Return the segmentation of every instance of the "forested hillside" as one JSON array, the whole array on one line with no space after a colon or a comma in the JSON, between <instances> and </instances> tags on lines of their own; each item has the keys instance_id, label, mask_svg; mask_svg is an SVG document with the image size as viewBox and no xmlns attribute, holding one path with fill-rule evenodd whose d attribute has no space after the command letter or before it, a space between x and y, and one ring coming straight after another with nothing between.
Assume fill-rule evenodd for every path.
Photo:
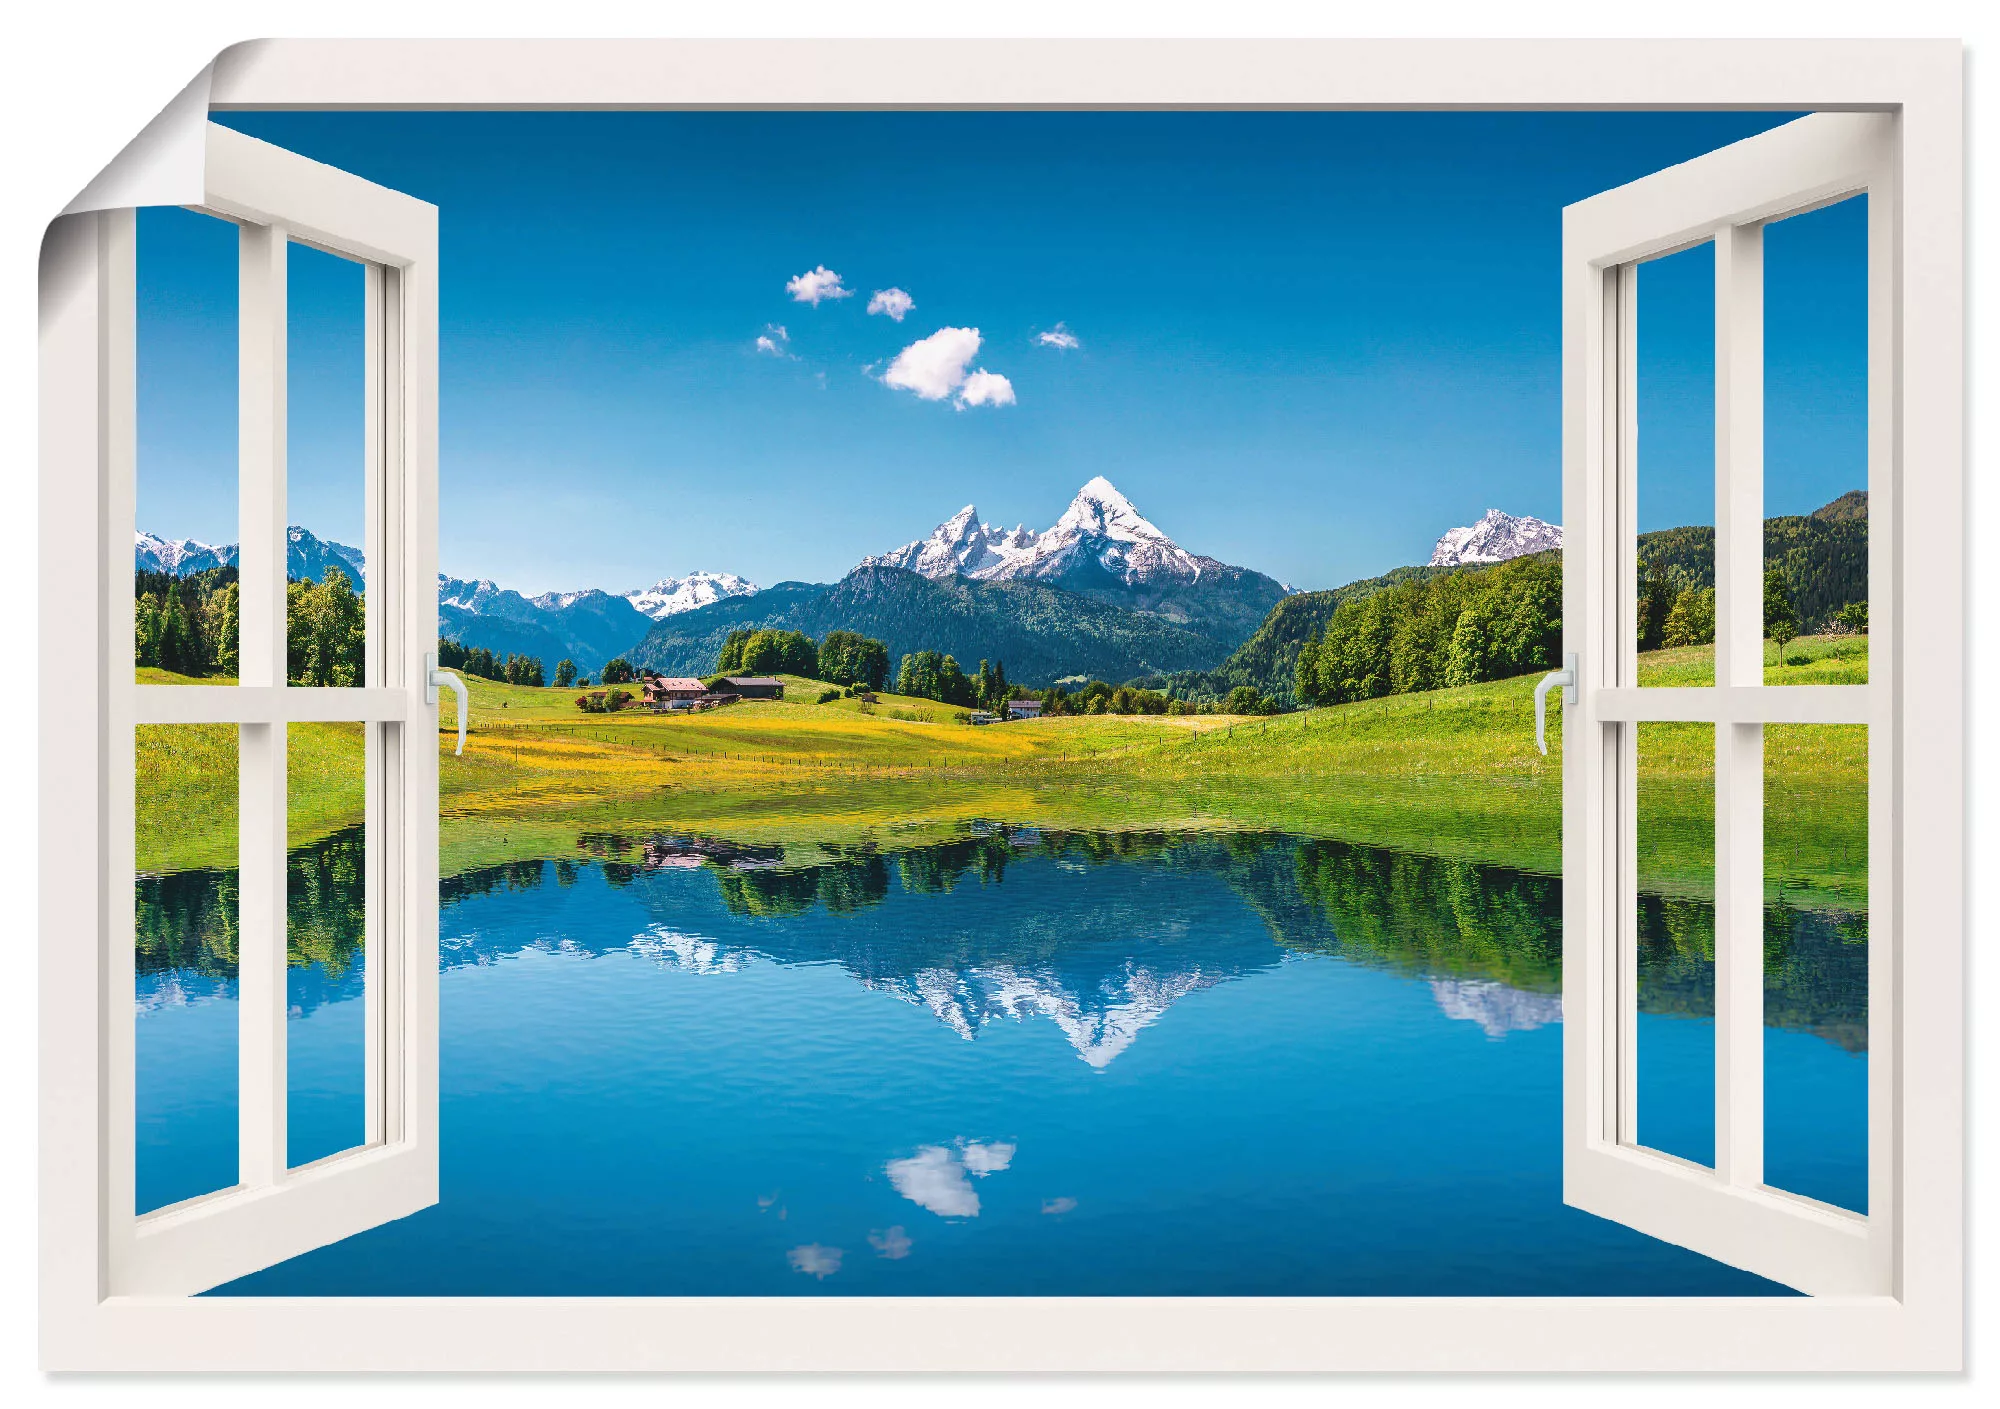
<instances>
[{"instance_id":1,"label":"forested hillside","mask_svg":"<svg viewBox=\"0 0 2000 1409\"><path fill-rule=\"evenodd\" d=\"M1175 672L1154 683L1173 694L1185 698L1225 697L1235 688L1248 686L1286 705L1294 703L1294 666L1304 642L1318 636L1340 605L1401 584L1425 582L1443 574L1483 570L1479 568L1409 566L1333 589L1296 593L1278 602L1253 634L1214 670Z\"/></svg>"},{"instance_id":2,"label":"forested hillside","mask_svg":"<svg viewBox=\"0 0 2000 1409\"><path fill-rule=\"evenodd\" d=\"M1802 635L1824 631L1842 607L1868 599L1867 492L1851 491L1807 516L1781 516L1765 520L1765 566L1781 569ZM1641 577L1662 577L1677 590L1685 585L1701 589L1714 587L1714 528L1707 526L1689 526L1640 535Z\"/></svg>"},{"instance_id":3,"label":"forested hillside","mask_svg":"<svg viewBox=\"0 0 2000 1409\"><path fill-rule=\"evenodd\" d=\"M1299 692L1298 658L1305 643L1322 639L1341 607L1394 591L1370 613L1376 646L1371 667L1337 677L1387 692L1432 687L1390 682L1429 679L1451 669L1450 643L1440 637L1435 616L1467 592L1479 597L1483 588L1435 585L1447 577L1472 578L1514 569L1516 564L1543 563L1557 584L1549 633L1541 623L1543 608L1510 601L1504 611L1525 613L1516 624L1525 635L1560 641L1560 554L1552 551L1497 565L1440 568L1408 567L1331 590L1296 594L1277 605L1254 635L1214 671L1177 674L1164 682L1174 693L1188 696L1221 695L1240 685L1252 685L1286 705L1308 702ZM1780 571L1802 634L1832 630L1837 612L1867 599L1866 491L1851 491L1810 515L1772 517L1765 522L1765 564ZM1685 592L1696 597L1713 589L1714 529L1695 525L1640 535L1641 583L1657 583L1662 615ZM1468 638L1458 666L1465 683L1518 668L1520 672L1554 666L1557 647L1521 654L1506 644L1478 647ZM1397 664L1383 625L1402 612L1403 663ZM1340 694L1341 685L1323 680L1318 687L1328 694ZM1362 663L1347 645L1349 667ZM1506 580L1510 586L1524 586L1526 577Z\"/></svg>"}]
</instances>

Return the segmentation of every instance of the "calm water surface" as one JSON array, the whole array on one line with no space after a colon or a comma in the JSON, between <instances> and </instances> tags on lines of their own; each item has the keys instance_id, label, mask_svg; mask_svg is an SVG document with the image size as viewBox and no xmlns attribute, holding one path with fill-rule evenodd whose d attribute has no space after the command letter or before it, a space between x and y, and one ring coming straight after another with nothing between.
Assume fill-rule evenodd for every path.
<instances>
[{"instance_id":1,"label":"calm water surface","mask_svg":"<svg viewBox=\"0 0 2000 1409\"><path fill-rule=\"evenodd\" d=\"M1559 882L1541 876L1283 836L1089 836L994 832L895 855L743 848L679 838L588 837L573 858L512 864L445 881L442 917L442 1189L437 1207L231 1284L234 1294L1602 1294L1770 1294L1772 1285L1562 1206L1560 1192ZM202 872L141 881L139 1202L148 1209L234 1182L233 876ZM1854 1209L1865 1199L1865 948L1854 920L1774 909L1767 921L1771 1180ZM356 1143L362 1120L357 838L349 833L294 854L290 1042L295 1164ZM1712 914L1702 902L1653 900L1643 909L1641 1138L1697 1160L1712 1155Z\"/></svg>"}]
</instances>

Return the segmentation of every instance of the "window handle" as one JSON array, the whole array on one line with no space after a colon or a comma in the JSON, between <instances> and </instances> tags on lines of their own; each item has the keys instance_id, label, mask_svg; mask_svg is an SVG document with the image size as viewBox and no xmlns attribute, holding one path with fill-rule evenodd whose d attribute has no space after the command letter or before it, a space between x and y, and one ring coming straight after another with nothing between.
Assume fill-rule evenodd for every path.
<instances>
[{"instance_id":1,"label":"window handle","mask_svg":"<svg viewBox=\"0 0 2000 1409\"><path fill-rule=\"evenodd\" d=\"M435 707L439 702L438 687L443 686L453 689L457 704L457 745L454 755L462 755L467 727L469 693L465 681L455 672L438 668L438 654L429 652L424 659L426 675L425 692L425 704Z\"/></svg>"},{"instance_id":2,"label":"window handle","mask_svg":"<svg viewBox=\"0 0 2000 1409\"><path fill-rule=\"evenodd\" d=\"M1563 688L1563 706L1574 704L1576 699L1578 658L1577 653L1567 653L1564 658L1564 668L1549 673L1537 684L1534 694L1536 725L1536 742L1541 753L1546 757L1545 723L1547 695L1552 688L1559 686Z\"/></svg>"}]
</instances>

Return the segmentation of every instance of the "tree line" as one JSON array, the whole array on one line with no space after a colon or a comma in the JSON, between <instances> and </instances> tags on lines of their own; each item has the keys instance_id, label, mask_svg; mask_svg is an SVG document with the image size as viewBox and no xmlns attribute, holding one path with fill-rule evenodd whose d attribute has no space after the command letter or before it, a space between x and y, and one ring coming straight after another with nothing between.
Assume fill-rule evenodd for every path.
<instances>
[{"instance_id":1,"label":"tree line","mask_svg":"<svg viewBox=\"0 0 2000 1409\"><path fill-rule=\"evenodd\" d=\"M1280 713L1280 703L1251 685L1238 685L1219 698L1190 699L1135 683L1115 686L1100 680L1093 680L1072 690L1060 685L1040 693L1044 715L1186 715L1220 713L1250 715Z\"/></svg>"},{"instance_id":2,"label":"tree line","mask_svg":"<svg viewBox=\"0 0 2000 1409\"><path fill-rule=\"evenodd\" d=\"M222 566L180 577L157 571L135 572L135 663L190 676L237 676L240 663L240 581L236 566ZM365 684L366 640L364 602L344 568L330 567L320 582L294 578L287 582L287 680L294 685L351 688Z\"/></svg>"},{"instance_id":3,"label":"tree line","mask_svg":"<svg viewBox=\"0 0 2000 1409\"><path fill-rule=\"evenodd\" d=\"M542 658L509 652L504 658L483 647L468 647L451 638L440 638L438 646L440 668L457 670L466 674L503 683L539 687L546 683Z\"/></svg>"},{"instance_id":4,"label":"tree line","mask_svg":"<svg viewBox=\"0 0 2000 1409\"><path fill-rule=\"evenodd\" d=\"M1032 692L1009 683L1003 662L980 661L975 674L967 676L953 655L923 650L904 655L898 670L896 693L1001 714L1010 699L1034 697Z\"/></svg>"}]
</instances>

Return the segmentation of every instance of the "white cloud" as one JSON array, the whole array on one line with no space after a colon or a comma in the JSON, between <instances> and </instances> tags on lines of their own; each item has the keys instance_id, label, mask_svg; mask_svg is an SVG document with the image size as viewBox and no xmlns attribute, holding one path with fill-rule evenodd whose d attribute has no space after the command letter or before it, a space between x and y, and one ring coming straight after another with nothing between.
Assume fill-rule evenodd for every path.
<instances>
[{"instance_id":1,"label":"white cloud","mask_svg":"<svg viewBox=\"0 0 2000 1409\"><path fill-rule=\"evenodd\" d=\"M968 1172L976 1176L983 1176L1008 1169L1016 1149L1014 1143L996 1143L988 1145L974 1142L963 1146L961 1158Z\"/></svg>"},{"instance_id":2,"label":"white cloud","mask_svg":"<svg viewBox=\"0 0 2000 1409\"><path fill-rule=\"evenodd\" d=\"M1059 1196L1052 1198L1044 1199L1041 1206L1041 1210L1044 1215L1061 1215L1074 1210L1077 1206L1077 1200L1069 1196Z\"/></svg>"},{"instance_id":3,"label":"white cloud","mask_svg":"<svg viewBox=\"0 0 2000 1409\"><path fill-rule=\"evenodd\" d=\"M789 1251L787 1256L791 1266L796 1270L822 1280L839 1271L842 1262L843 1250L814 1243L800 1246Z\"/></svg>"},{"instance_id":4,"label":"white cloud","mask_svg":"<svg viewBox=\"0 0 2000 1409\"><path fill-rule=\"evenodd\" d=\"M967 406L1014 404L1016 399L1010 381L999 374L967 368L983 343L979 329L946 327L903 348L880 377L885 385L914 392L921 399L936 401L955 396L955 404L962 409Z\"/></svg>"},{"instance_id":5,"label":"white cloud","mask_svg":"<svg viewBox=\"0 0 2000 1409\"><path fill-rule=\"evenodd\" d=\"M924 400L941 400L952 394L967 378L967 365L978 352L982 339L978 328L946 327L905 347L891 362L881 378L884 384L894 388L909 390Z\"/></svg>"},{"instance_id":6,"label":"white cloud","mask_svg":"<svg viewBox=\"0 0 2000 1409\"><path fill-rule=\"evenodd\" d=\"M981 369L973 372L965 379L956 402L960 407L986 405L998 406L1016 404L1016 397L1010 381L1004 376Z\"/></svg>"},{"instance_id":7,"label":"white cloud","mask_svg":"<svg viewBox=\"0 0 2000 1409\"><path fill-rule=\"evenodd\" d=\"M909 1158L887 1161L885 1172L892 1186L903 1197L942 1217L976 1217L980 1207L979 1198L967 1179L965 1166L944 1146L924 1146Z\"/></svg>"},{"instance_id":8,"label":"white cloud","mask_svg":"<svg viewBox=\"0 0 2000 1409\"><path fill-rule=\"evenodd\" d=\"M911 295L898 287L874 291L866 309L867 314L884 314L899 324L914 305L914 301Z\"/></svg>"},{"instance_id":9,"label":"white cloud","mask_svg":"<svg viewBox=\"0 0 2000 1409\"><path fill-rule=\"evenodd\" d=\"M1080 340L1066 328L1065 323L1059 321L1053 329L1039 333L1036 340L1038 344L1052 347L1062 350L1072 350L1080 347Z\"/></svg>"},{"instance_id":10,"label":"white cloud","mask_svg":"<svg viewBox=\"0 0 2000 1409\"><path fill-rule=\"evenodd\" d=\"M794 301L816 305L824 299L840 299L850 297L853 291L843 287L840 274L820 265L787 281L786 290Z\"/></svg>"},{"instance_id":11,"label":"white cloud","mask_svg":"<svg viewBox=\"0 0 2000 1409\"><path fill-rule=\"evenodd\" d=\"M787 330L783 325L767 324L765 333L758 336L755 342L756 349L759 353L784 358L796 358L788 351L789 335Z\"/></svg>"},{"instance_id":12,"label":"white cloud","mask_svg":"<svg viewBox=\"0 0 2000 1409\"><path fill-rule=\"evenodd\" d=\"M869 1244L876 1249L880 1257L891 1260L899 1260L907 1256L913 1244L904 1227L897 1225L885 1230L872 1231L868 1237Z\"/></svg>"},{"instance_id":13,"label":"white cloud","mask_svg":"<svg viewBox=\"0 0 2000 1409\"><path fill-rule=\"evenodd\" d=\"M1008 1169L1016 1150L1016 1144L999 1142L988 1144L961 1141L958 1152L944 1146L922 1146L912 1157L888 1161L884 1170L896 1192L941 1217L976 1217L981 1203L967 1176L982 1177Z\"/></svg>"}]
</instances>

